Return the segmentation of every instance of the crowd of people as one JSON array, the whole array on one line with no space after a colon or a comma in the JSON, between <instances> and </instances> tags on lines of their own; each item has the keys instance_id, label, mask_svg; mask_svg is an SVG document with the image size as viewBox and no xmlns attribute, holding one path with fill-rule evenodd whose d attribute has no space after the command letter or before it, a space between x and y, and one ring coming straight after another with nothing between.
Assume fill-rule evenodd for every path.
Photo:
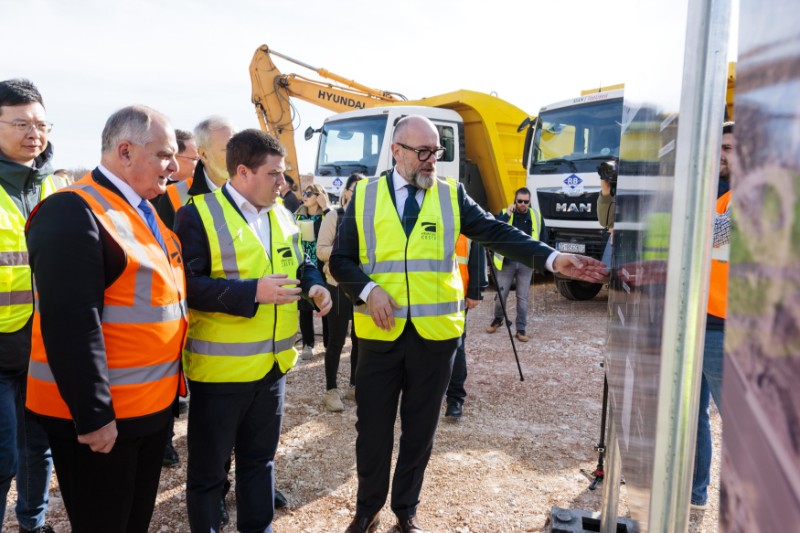
<instances>
[{"instance_id":1,"label":"crowd of people","mask_svg":"<svg viewBox=\"0 0 800 533\"><path fill-rule=\"evenodd\" d=\"M460 417L466 368L453 364L463 353L465 310L478 304L482 244L522 265L597 283L607 274L602 262L586 257L557 252L514 224L498 221L474 202L457 181L436 175L436 164L444 152L436 129L428 119L410 115L396 124L391 147L396 165L379 178L349 177L337 207L318 184L300 186L286 176L284 147L271 135L252 129L238 131L228 119L212 115L190 131L175 130L165 115L141 104L123 108L110 115L101 134L101 162L85 176L57 176L53 167L54 151L42 96L29 80L0 81L0 200L7 225L0 229L4 304L0 324L0 498L2 514L12 479L18 484L16 512L21 532L51 532L45 521L51 473L54 468L73 532L145 532L149 528L162 466L180 461L171 444L174 419L189 392L186 495L188 524L193 532L216 532L228 519L224 500L234 468L238 531L271 532L274 510L286 501L275 489L274 460L280 437L287 374L299 359L314 357L314 315L324 318L326 389L321 399L328 411L342 411L344 400L356 403L358 492L355 515L346 533L374 531L391 486L391 508L396 517L392 532L422 532L416 511L443 401L447 396L448 416ZM338 389L338 367L350 324L352 344L349 387ZM403 430L394 477L390 484L394 426L398 408ZM303 342L298 354L295 341L299 326Z\"/></svg>"}]
</instances>

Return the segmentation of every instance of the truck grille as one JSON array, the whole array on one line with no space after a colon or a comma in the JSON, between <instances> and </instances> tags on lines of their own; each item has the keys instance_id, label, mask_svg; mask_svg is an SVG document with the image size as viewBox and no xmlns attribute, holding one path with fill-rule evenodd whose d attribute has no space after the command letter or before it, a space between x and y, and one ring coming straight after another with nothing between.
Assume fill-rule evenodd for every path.
<instances>
[{"instance_id":1,"label":"truck grille","mask_svg":"<svg viewBox=\"0 0 800 533\"><path fill-rule=\"evenodd\" d=\"M597 216L596 212L597 206L598 192L585 193L579 196L570 197L556 192L540 191L537 194L542 217L549 219L572 220L586 220L597 221Z\"/></svg>"}]
</instances>

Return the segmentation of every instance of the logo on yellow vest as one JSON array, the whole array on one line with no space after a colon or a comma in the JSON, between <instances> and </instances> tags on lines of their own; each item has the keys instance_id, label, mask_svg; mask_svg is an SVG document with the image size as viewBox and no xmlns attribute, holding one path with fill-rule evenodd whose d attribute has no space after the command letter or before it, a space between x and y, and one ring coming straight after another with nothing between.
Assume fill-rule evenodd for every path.
<instances>
[{"instance_id":1,"label":"logo on yellow vest","mask_svg":"<svg viewBox=\"0 0 800 533\"><path fill-rule=\"evenodd\" d=\"M435 240L436 238L437 226L435 222L422 222L421 225L423 232L421 236L421 240Z\"/></svg>"}]
</instances>

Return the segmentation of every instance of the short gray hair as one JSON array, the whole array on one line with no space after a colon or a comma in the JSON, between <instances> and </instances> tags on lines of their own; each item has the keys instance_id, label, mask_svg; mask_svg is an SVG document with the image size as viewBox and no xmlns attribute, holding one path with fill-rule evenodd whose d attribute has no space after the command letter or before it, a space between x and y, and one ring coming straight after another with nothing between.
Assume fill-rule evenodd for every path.
<instances>
[{"instance_id":1,"label":"short gray hair","mask_svg":"<svg viewBox=\"0 0 800 533\"><path fill-rule=\"evenodd\" d=\"M235 129L231 120L221 116L214 115L209 117L198 124L194 129L194 135L198 148L203 148L208 147L211 141L211 133L216 130L226 127L230 128L235 134Z\"/></svg>"},{"instance_id":2,"label":"short gray hair","mask_svg":"<svg viewBox=\"0 0 800 533\"><path fill-rule=\"evenodd\" d=\"M133 105L121 109L112 114L107 121L102 133L102 153L111 153L121 141L127 141L141 145L147 144L150 140L150 130L153 117L160 117L166 120L165 116L152 108L142 105Z\"/></svg>"}]
</instances>

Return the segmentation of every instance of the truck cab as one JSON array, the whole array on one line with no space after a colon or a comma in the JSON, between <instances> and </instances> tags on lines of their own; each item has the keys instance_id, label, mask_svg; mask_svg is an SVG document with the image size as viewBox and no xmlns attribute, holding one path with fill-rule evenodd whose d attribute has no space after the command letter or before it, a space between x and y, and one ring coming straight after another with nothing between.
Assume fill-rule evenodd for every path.
<instances>
[{"instance_id":1,"label":"truck cab","mask_svg":"<svg viewBox=\"0 0 800 533\"><path fill-rule=\"evenodd\" d=\"M548 244L559 251L583 254L600 260L610 235L598 222L596 211L601 179L596 171L601 162L619 161L621 132L623 119L623 89L588 94L543 107L527 134L526 145L527 186L532 192L532 207L539 210L548 228ZM602 285L556 277L556 284L560 293L568 299L585 300L593 298L601 289Z\"/></svg>"}]
</instances>

